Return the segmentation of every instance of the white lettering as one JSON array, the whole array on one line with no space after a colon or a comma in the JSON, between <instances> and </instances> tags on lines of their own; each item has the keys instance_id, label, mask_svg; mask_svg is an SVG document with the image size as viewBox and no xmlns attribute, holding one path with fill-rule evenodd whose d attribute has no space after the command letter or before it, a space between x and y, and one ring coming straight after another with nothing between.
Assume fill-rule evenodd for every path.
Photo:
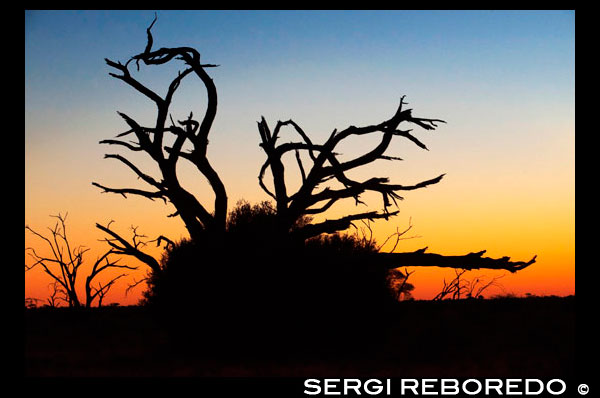
<instances>
[{"instance_id":1,"label":"white lettering","mask_svg":"<svg viewBox=\"0 0 600 398\"><path fill-rule=\"evenodd\" d=\"M340 381L340 379L325 379L324 382L324 394L327 395L341 395L341 392L337 391L331 391L330 388L333 389L337 388L336 383Z\"/></svg>"},{"instance_id":2,"label":"white lettering","mask_svg":"<svg viewBox=\"0 0 600 398\"><path fill-rule=\"evenodd\" d=\"M310 391L306 389L304 391L305 394L310 395L315 395L320 394L321 390L320 385L319 386L320 382L318 379L309 379L305 380L304 385L306 388L310 388L314 389L314 391Z\"/></svg>"},{"instance_id":3,"label":"white lettering","mask_svg":"<svg viewBox=\"0 0 600 398\"><path fill-rule=\"evenodd\" d=\"M458 395L460 390L459 389L459 384L458 380L454 379L442 379L441 382L441 395ZM451 385L447 385L450 381ZM452 392L448 391L451 390Z\"/></svg>"},{"instance_id":4,"label":"white lettering","mask_svg":"<svg viewBox=\"0 0 600 398\"><path fill-rule=\"evenodd\" d=\"M482 386L480 382L476 379L468 379L463 382L462 387L463 392L468 395L475 395L481 392L482 388ZM478 386L476 391L471 391L466 388L466 385L470 383L474 383Z\"/></svg>"},{"instance_id":5,"label":"white lettering","mask_svg":"<svg viewBox=\"0 0 600 398\"><path fill-rule=\"evenodd\" d=\"M363 387L366 393L370 395L375 395L379 394L383 391L383 387L381 381L377 379L369 379L364 383ZM377 385L373 388L372 392L369 388L370 383L374 383Z\"/></svg>"},{"instance_id":6,"label":"white lettering","mask_svg":"<svg viewBox=\"0 0 600 398\"><path fill-rule=\"evenodd\" d=\"M357 395L361 395L360 390L361 385L361 381L358 379L345 379L344 382L344 395L348 395L348 391L350 390L354 390L354 391ZM351 387L350 383L355 383L355 385Z\"/></svg>"},{"instance_id":7,"label":"white lettering","mask_svg":"<svg viewBox=\"0 0 600 398\"><path fill-rule=\"evenodd\" d=\"M542 393L544 389L544 385L542 381L538 379L526 379L525 384L525 395L538 395ZM539 391L532 392L530 389L530 383L533 382L537 383L539 387Z\"/></svg>"},{"instance_id":8,"label":"white lettering","mask_svg":"<svg viewBox=\"0 0 600 398\"><path fill-rule=\"evenodd\" d=\"M506 395L522 395L522 392L516 391L511 390L519 387L519 385L514 383L518 383L522 380L520 379L507 379L506 382Z\"/></svg>"},{"instance_id":9,"label":"white lettering","mask_svg":"<svg viewBox=\"0 0 600 398\"><path fill-rule=\"evenodd\" d=\"M438 392L434 391L427 391L428 388L433 388L435 387L433 383L434 383L438 380L436 379L422 379L421 389L422 395L438 395Z\"/></svg>"},{"instance_id":10,"label":"white lettering","mask_svg":"<svg viewBox=\"0 0 600 398\"><path fill-rule=\"evenodd\" d=\"M495 390L498 395L503 395L501 390L503 383L501 379L486 379L485 384L485 395L490 395L490 390Z\"/></svg>"},{"instance_id":11,"label":"white lettering","mask_svg":"<svg viewBox=\"0 0 600 398\"><path fill-rule=\"evenodd\" d=\"M559 379L552 379L546 384L546 388L549 393L553 395L560 395L565 392L566 388L566 385L563 380ZM561 384L562 385L562 389L561 390L557 392L551 389L550 386L556 382L557 382Z\"/></svg>"},{"instance_id":12,"label":"white lettering","mask_svg":"<svg viewBox=\"0 0 600 398\"><path fill-rule=\"evenodd\" d=\"M414 395L419 395L417 390L419 382L415 379L401 379L401 395L405 395L406 390L411 390ZM411 383L413 385L407 385L407 383Z\"/></svg>"},{"instance_id":13,"label":"white lettering","mask_svg":"<svg viewBox=\"0 0 600 398\"><path fill-rule=\"evenodd\" d=\"M458 395L462 393L466 395L478 395L484 390L485 395L540 395L546 391L552 395L561 395L566 392L567 387L565 382L559 378L550 380L545 384L541 379L477 379L473 378L464 380L461 385L458 379L442 379L427 378L423 379L401 379L400 395ZM363 384L359 378L342 379L337 378L333 379L305 379L304 384L304 395L342 395L346 396L361 395L391 395L391 379L368 379Z\"/></svg>"}]
</instances>

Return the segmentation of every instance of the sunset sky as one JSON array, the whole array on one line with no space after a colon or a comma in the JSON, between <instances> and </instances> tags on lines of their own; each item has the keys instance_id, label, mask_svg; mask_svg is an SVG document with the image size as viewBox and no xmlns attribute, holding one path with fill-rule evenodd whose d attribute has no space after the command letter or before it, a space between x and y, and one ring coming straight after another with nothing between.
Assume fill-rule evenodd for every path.
<instances>
[{"instance_id":1,"label":"sunset sky","mask_svg":"<svg viewBox=\"0 0 600 398\"><path fill-rule=\"evenodd\" d=\"M398 136L385 154L403 158L400 162L379 161L357 175L389 177L392 182L409 185L446 173L440 184L405 193L396 218L372 226L380 243L391 233L412 224L410 239L401 242L396 251L412 251L427 246L430 252L454 256L487 249L486 256L528 260L537 254L537 263L515 274L488 270L472 271L469 276L502 277L490 294L575 294L575 11L157 11L158 19L152 30L155 48L185 46L197 48L204 62L220 65L208 70L220 95L217 116L209 137L208 157L226 185L231 208L241 198L254 202L270 199L258 186L257 175L266 155L260 149L256 122L264 115L269 125L292 118L317 142L323 142L335 128L375 124L392 117L403 94L416 117L445 119L434 132L406 126L430 149L426 152ZM48 215L68 212L67 231L73 244L89 246L88 265L107 248L94 224L115 220L114 229L126 236L132 225L152 239L162 234L174 240L187 236L181 220L167 217L174 207L139 197L103 193L91 184L92 180L111 187L144 187L121 162L102 158L106 152L128 155L127 151L97 143L129 129L116 112L122 111L146 126L154 123L154 104L121 81L110 77L104 58L124 62L145 49L147 30L155 11L25 11L25 224L43 233L56 221ZM175 120L183 120L192 110L199 118L204 112L206 93L201 83L188 76L177 93L171 111ZM455 272L437 268L414 268L410 278L416 299L431 299ZM133 76L162 94L179 69L141 67ZM125 296L127 283L146 275L142 266L138 272L118 282L105 303L135 304L141 296L142 286ZM182 180L209 208L213 197L207 182L188 167L181 167ZM39 269L25 273L25 297L47 298L49 278ZM358 138L343 148L348 158L372 147L376 141ZM333 207L326 217L365 211L351 200ZM129 156L141 168L155 176L153 165L142 157ZM370 210L381 210L381 196L364 196ZM42 242L26 231L24 244L43 250Z\"/></svg>"}]
</instances>

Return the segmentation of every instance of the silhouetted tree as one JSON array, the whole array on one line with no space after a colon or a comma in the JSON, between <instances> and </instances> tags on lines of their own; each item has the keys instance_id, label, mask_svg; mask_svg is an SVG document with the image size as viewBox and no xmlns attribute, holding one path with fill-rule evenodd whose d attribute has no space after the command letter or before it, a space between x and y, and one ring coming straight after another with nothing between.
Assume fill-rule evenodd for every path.
<instances>
[{"instance_id":1,"label":"silhouetted tree","mask_svg":"<svg viewBox=\"0 0 600 398\"><path fill-rule=\"evenodd\" d=\"M157 179L142 171L129 160L119 154L106 154L105 158L118 159L153 189L112 188L93 182L105 192L126 195L130 194L170 202L177 210L169 216L179 216L183 221L193 242L210 241L212 250L224 250L226 246L227 212L227 195L223 183L207 158L208 135L217 111L217 89L205 69L219 66L200 62L200 52L190 47L161 48L154 51L151 30L156 21L156 17L147 29L147 43L143 52L132 57L124 64L106 59L106 63L118 72L109 74L124 82L156 104L157 110L156 123L149 127L143 126L124 113L118 112L130 128L115 138L134 136L136 140L108 139L100 143L123 147L131 151L146 153L159 167L161 178ZM263 116L258 124L261 146L268 156L258 175L260 187L276 201L272 223L275 233L262 239L274 247L290 240L301 243L312 237L343 231L359 220L388 219L398 213L389 209L401 199L399 192L420 189L440 182L445 174L414 184L406 185L390 183L388 177L373 177L360 181L349 178L348 172L381 160L400 160L385 153L394 137L403 137L423 149L428 149L409 129L400 128L403 123L433 131L444 120L412 116L412 110L402 108L406 103L403 95L392 118L379 123L361 127L351 126L340 131L334 130L323 144L314 143L298 124L291 120L278 122L272 132ZM480 268L503 269L515 272L535 263L535 256L529 261L510 261L509 256L497 259L482 257L486 250L458 256L449 256L425 252L427 248L407 253L390 253L374 252L364 253L363 261L391 269L410 266L432 266L458 268L467 270ZM176 125L169 112L173 96L184 79L191 74L199 78L207 92L207 108L201 121L193 120L193 113ZM134 63L139 70L140 63L150 66L165 64L173 60L181 60L186 67L171 82L164 97L160 96L132 76L130 66ZM215 195L214 211L210 212L197 198L182 186L177 176L176 167L180 157L192 163L208 181ZM382 195L383 210L358 213L314 223L308 218L324 213L340 200L353 199L357 205L363 203L359 197L366 192L376 192ZM367 136L379 137L379 143L371 150L350 160L341 160L335 150L350 137ZM286 167L282 158L289 153L294 153L302 182L298 191L291 193L286 182ZM277 143L283 126L291 126L301 139L294 142ZM134 255L150 266L154 272L159 272L156 261L147 259L139 249L122 251ZM272 188L267 187L263 178L268 169L272 172ZM330 181L338 183L342 188L327 187L319 189L320 185ZM117 240L122 240L113 230L97 226ZM310 166L306 167L302 160L302 152L310 158ZM172 145L167 144L167 135L173 140Z\"/></svg>"},{"instance_id":2,"label":"silhouetted tree","mask_svg":"<svg viewBox=\"0 0 600 398\"><path fill-rule=\"evenodd\" d=\"M410 272L406 269L404 273L398 269L392 269L388 274L388 282L392 291L395 296L397 300L407 300L413 298L411 293L414 289L414 285L407 282L409 277L414 271Z\"/></svg>"},{"instance_id":3,"label":"silhouetted tree","mask_svg":"<svg viewBox=\"0 0 600 398\"><path fill-rule=\"evenodd\" d=\"M276 200L281 232L289 231L289 226L299 217L324 213L340 200L353 199L356 205L363 204L359 196L368 191L381 193L383 201L383 211L372 211L348 215L338 218L305 225L293 233L303 239L325 233L333 233L345 230L358 220L388 219L399 212L388 210L394 204L403 199L397 192L420 189L440 182L445 174L412 185L390 184L388 177L372 177L362 181L356 181L348 177L346 172L372 163L378 160L400 160L402 159L384 154L394 137L404 137L424 150L428 148L408 130L400 130L399 125L404 122L416 125L426 130L434 130L443 120L413 117L411 108L403 111L404 95L395 113L390 119L375 125L361 127L351 126L341 131L334 130L324 144L314 144L300 126L291 120L277 123L272 134L264 118L257 124L262 141L260 145L268 156L259 173L259 184L266 193ZM512 262L508 256L497 259L482 257L486 250L461 256L448 256L425 252L427 248L408 253L371 253L366 260L391 268L406 266L432 266L471 269L485 268L504 269L514 272L535 263L535 256L528 262ZM350 160L341 161L335 151L338 145L351 136L377 135L381 140L373 149ZM285 167L281 157L290 152L295 152L298 167L302 181L299 189L293 194L288 193L285 177ZM290 125L302 139L298 141L277 144L281 128ZM312 163L308 172L301 159L300 151L307 152ZM263 181L267 169L271 170L273 190L269 189ZM329 186L319 190L319 185L331 181L336 182L344 188L337 189Z\"/></svg>"},{"instance_id":4,"label":"silhouetted tree","mask_svg":"<svg viewBox=\"0 0 600 398\"><path fill-rule=\"evenodd\" d=\"M39 300L40 299L27 297L25 299L25 307L26 309L30 309L37 308Z\"/></svg>"},{"instance_id":5,"label":"silhouetted tree","mask_svg":"<svg viewBox=\"0 0 600 398\"><path fill-rule=\"evenodd\" d=\"M488 281L484 276L478 276L468 280L462 276L468 271L455 269L455 278L448 282L444 279L442 289L432 300L443 300L447 298L454 300L458 300L462 298L466 299L479 298L483 298L483 293L489 288L493 286L501 286L496 282L504 276L498 276L493 278Z\"/></svg>"},{"instance_id":6,"label":"silhouetted tree","mask_svg":"<svg viewBox=\"0 0 600 398\"><path fill-rule=\"evenodd\" d=\"M116 137L118 138L132 135L138 140L134 143L115 139L102 140L103 144L122 146L132 151L146 153L158 166L162 177L159 181L142 171L126 158L117 154L108 154L104 157L118 160L127 166L141 179L152 187L151 191L128 188L110 188L94 182L93 185L102 188L104 192L111 192L125 196L129 194L142 196L152 200L159 199L172 203L176 210L171 216L180 216L193 240L207 237L201 231L208 230L211 236L218 236L225 231L227 208L227 195L222 181L211 165L207 156L208 136L216 114L217 106L217 92L214 84L205 69L219 65L201 63L199 51L188 47L166 48L152 50L153 41L151 30L156 18L147 29L148 41L145 50L132 58L124 64L106 59L106 63L120 73L110 73L110 75L124 82L154 102L157 108L157 115L155 125L150 127L143 126L125 114L118 112L130 128ZM192 74L199 78L206 88L208 101L206 111L201 122L194 120L191 111L188 118L175 124L169 113L173 96L185 77ZM186 67L171 83L164 97L159 95L132 77L129 68L133 60L139 69L140 61L146 65L162 65L174 59L182 60ZM192 194L182 186L177 176L177 162L182 158L192 163L209 182L215 195L214 209L212 213ZM170 146L166 146L167 135L174 136L174 143ZM183 151L186 144L192 147L190 151ZM172 124L167 125L169 117Z\"/></svg>"},{"instance_id":7,"label":"silhouetted tree","mask_svg":"<svg viewBox=\"0 0 600 398\"><path fill-rule=\"evenodd\" d=\"M299 217L323 213L340 200L351 198L358 204L363 203L360 199L361 194L368 191L379 192L383 199L383 212L374 211L349 215L339 218L305 226L297 232L304 239L324 233L332 233L347 229L353 221L361 220L388 219L399 211L389 212L390 203L403 198L396 192L422 188L438 183L444 175L409 186L388 183L388 177L373 177L363 181L354 181L346 175L348 171L371 163L379 159L394 160L400 159L384 155L394 136L401 136L407 138L422 148L427 148L407 130L397 129L401 122L413 123L432 131L441 120L433 119L412 118L411 109L402 111L403 96L398 109L392 118L376 125L361 127L351 126L339 132L335 129L323 144L313 144L306 133L292 120L284 122L279 121L272 134L264 118L257 124L262 141L260 145L267 155L267 159L261 168L259 175L259 182L264 191L276 200L278 215L284 231ZM381 141L374 149L349 161L341 161L335 151L338 145L348 138L354 136L360 136L381 133ZM282 158L287 152L295 152L302 180L300 188L293 194L288 193L285 178L285 169ZM281 127L291 125L303 140L276 145ZM270 168L273 179L274 192L268 189L262 181L267 168ZM315 193L318 186L331 180L337 181L345 188L339 189L325 188ZM301 159L300 151L306 151L312 162L310 169L306 171Z\"/></svg>"},{"instance_id":8,"label":"silhouetted tree","mask_svg":"<svg viewBox=\"0 0 600 398\"><path fill-rule=\"evenodd\" d=\"M58 302L61 301L68 303L68 297L62 289L58 281L55 280L48 285L52 288L50 295L47 299L47 305L52 308L58 307Z\"/></svg>"},{"instance_id":9,"label":"silhouetted tree","mask_svg":"<svg viewBox=\"0 0 600 398\"><path fill-rule=\"evenodd\" d=\"M52 286L53 290L49 300L50 306L55 306L58 300L64 300L69 307L91 307L95 299L98 299L98 306L102 306L102 299L116 281L126 274L121 274L104 283L99 282L94 287L93 283L102 272L108 269L121 269L136 270L136 267L118 264L118 260L110 260L110 255L117 253L111 249L107 251L95 261L90 272L85 279L85 303L81 302L76 289L79 271L84 262L84 254L90 249L80 246L71 248L67 235L66 222L67 214L52 216L58 220L53 228L48 228L51 236L47 237L28 226L24 227L33 234L44 241L48 245L51 255L47 256L41 255L32 246L26 249L35 262L31 266L26 265L26 272L38 266L42 267L45 273L49 275L53 280Z\"/></svg>"}]
</instances>

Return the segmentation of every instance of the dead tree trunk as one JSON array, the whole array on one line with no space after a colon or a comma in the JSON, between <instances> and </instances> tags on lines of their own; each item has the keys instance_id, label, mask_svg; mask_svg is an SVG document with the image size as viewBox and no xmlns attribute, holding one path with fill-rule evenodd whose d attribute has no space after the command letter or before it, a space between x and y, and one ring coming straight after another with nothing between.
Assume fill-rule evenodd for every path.
<instances>
[{"instance_id":1,"label":"dead tree trunk","mask_svg":"<svg viewBox=\"0 0 600 398\"><path fill-rule=\"evenodd\" d=\"M193 48L185 47L152 49L153 41L151 30L156 18L147 30L148 41L144 52L134 56L124 64L106 59L106 63L120 73L110 73L111 76L124 82L154 102L157 108L156 124L151 127L144 127L124 113L118 112L130 128L115 138L119 138L132 135L138 140L133 142L116 139L103 140L99 143L120 146L132 151L146 152L159 167L162 179L158 180L145 173L123 156L116 154L107 154L104 158L112 158L120 161L133 171L139 178L152 187L150 191L128 188L110 188L95 182L92 184L107 192L120 194L125 197L129 194L142 196L152 200L157 199L170 202L177 210L170 216L179 216L184 223L192 239L202 239L204 231L217 236L224 232L227 212L227 197L225 188L219 176L212 167L207 157L208 135L216 115L217 105L217 93L215 84L205 70L218 65L200 63L200 53ZM208 101L207 108L201 122L194 120L191 111L188 118L175 124L169 112L173 96L183 79L191 74L195 74L202 82L206 88ZM140 60L144 65L162 65L174 59L182 60L186 67L169 85L166 95L162 97L135 79L130 73L129 66L133 60L139 69ZM200 203L197 198L181 185L176 172L177 161L181 158L192 163L208 181L215 195L213 213ZM168 133L174 136L174 143L170 146L165 145L165 137ZM192 144L189 152L183 150L185 144ZM167 126L167 119L171 120L171 125Z\"/></svg>"}]
</instances>

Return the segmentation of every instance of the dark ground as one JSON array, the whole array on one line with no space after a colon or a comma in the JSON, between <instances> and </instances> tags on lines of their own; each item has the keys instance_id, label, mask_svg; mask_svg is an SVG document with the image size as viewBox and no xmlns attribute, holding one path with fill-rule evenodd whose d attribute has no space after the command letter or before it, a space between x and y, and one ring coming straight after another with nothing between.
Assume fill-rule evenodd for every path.
<instances>
[{"instance_id":1,"label":"dark ground","mask_svg":"<svg viewBox=\"0 0 600 398\"><path fill-rule=\"evenodd\" d=\"M167 333L144 307L106 307L85 312L45 308L25 309L25 376L282 376L305 377L469 377L521 378L573 377L575 370L575 297L507 298L491 300L469 300L436 302L424 301L402 302L391 316L393 320L387 328L377 333L380 337L374 346L363 352L347 352L327 358L322 355L280 355L276 360L258 355L251 358L231 358L207 357L198 352L193 354L177 351ZM355 322L369 322L369 314L357 314Z\"/></svg>"}]
</instances>

